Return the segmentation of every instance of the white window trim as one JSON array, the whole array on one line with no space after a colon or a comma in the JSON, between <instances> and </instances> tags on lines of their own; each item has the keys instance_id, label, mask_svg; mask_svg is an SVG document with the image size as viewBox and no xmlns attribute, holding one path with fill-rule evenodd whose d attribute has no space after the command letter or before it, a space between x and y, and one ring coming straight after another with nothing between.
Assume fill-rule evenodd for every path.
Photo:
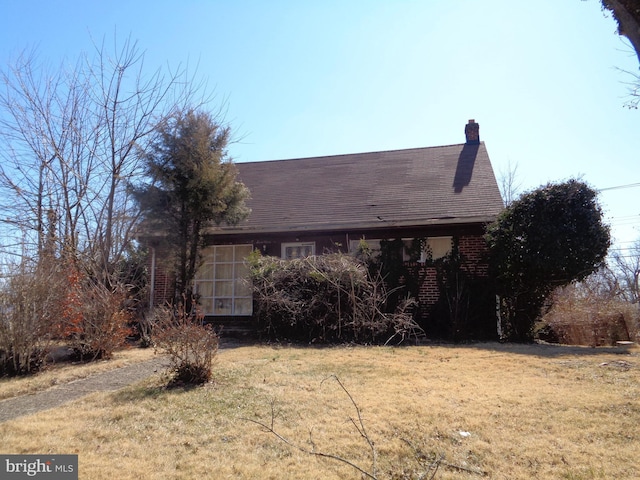
<instances>
[{"instance_id":1,"label":"white window trim","mask_svg":"<svg viewBox=\"0 0 640 480\"><path fill-rule=\"evenodd\" d=\"M311 247L311 252L310 256L315 256L315 242L287 242L281 244L281 259L288 259L286 252L288 248L303 247ZM292 257L295 258L300 258L298 257Z\"/></svg>"},{"instance_id":2,"label":"white window trim","mask_svg":"<svg viewBox=\"0 0 640 480\"><path fill-rule=\"evenodd\" d=\"M236 273L237 269L236 265L243 264L246 259L236 258L236 248L243 247L251 247L252 250L254 245L248 244L239 244L237 245L212 245L210 248L215 252L216 247L233 247L234 253L233 257L230 261L217 263L220 265L225 264L233 266L232 278L217 280L214 278L198 278L197 273L194 283L195 292L198 293L200 282L213 283L214 285L216 281L227 281L232 282L232 293L228 296L221 297L211 296L203 297L208 299L212 299L213 311L204 311L203 313L208 316L250 316L254 312L251 305L249 313L239 314L235 312L235 300L248 300L252 302L252 295L245 295L239 294L236 290ZM216 302L223 299L227 300L231 300L232 308L231 313L215 313L215 306ZM205 260L206 264L215 265L215 255L214 260L210 262ZM215 272L215 268L211 271Z\"/></svg>"}]
</instances>

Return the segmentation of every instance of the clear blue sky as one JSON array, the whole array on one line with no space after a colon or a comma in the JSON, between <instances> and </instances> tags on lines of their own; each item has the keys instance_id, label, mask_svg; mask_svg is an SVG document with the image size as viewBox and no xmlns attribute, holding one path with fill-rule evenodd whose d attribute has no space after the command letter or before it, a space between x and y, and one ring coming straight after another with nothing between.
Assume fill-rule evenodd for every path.
<instances>
[{"instance_id":1,"label":"clear blue sky","mask_svg":"<svg viewBox=\"0 0 640 480\"><path fill-rule=\"evenodd\" d=\"M92 48L91 38L112 40L115 32L121 41L130 35L146 53L146 65L150 72L165 65L198 64L198 75L214 86L219 99L227 98L227 117L241 141L229 149L236 162L292 158L463 143L465 122L476 118L498 177L515 164L524 191L549 182L578 176L598 189L639 183L638 150L640 111L625 109L631 76L623 71L639 73L637 58L628 43L617 35L615 21L601 11L599 0L514 0L260 1L176 1L0 0L0 60L3 66L25 48L37 47L40 55L55 64ZM619 249L640 237L639 186L605 191L600 196Z\"/></svg>"}]
</instances>

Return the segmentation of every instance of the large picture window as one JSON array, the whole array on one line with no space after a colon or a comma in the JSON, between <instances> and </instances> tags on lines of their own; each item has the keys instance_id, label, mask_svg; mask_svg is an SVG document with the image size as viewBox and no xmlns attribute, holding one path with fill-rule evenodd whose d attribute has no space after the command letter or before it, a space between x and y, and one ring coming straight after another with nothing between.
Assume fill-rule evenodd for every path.
<instances>
[{"instance_id":1,"label":"large picture window","mask_svg":"<svg viewBox=\"0 0 640 480\"><path fill-rule=\"evenodd\" d=\"M225 245L208 247L203 250L204 262L198 270L195 280L195 291L199 298L199 303L204 314L214 316L250 316L252 312L252 291L251 286L246 280L249 276L245 260L252 250L252 245Z\"/></svg>"}]
</instances>

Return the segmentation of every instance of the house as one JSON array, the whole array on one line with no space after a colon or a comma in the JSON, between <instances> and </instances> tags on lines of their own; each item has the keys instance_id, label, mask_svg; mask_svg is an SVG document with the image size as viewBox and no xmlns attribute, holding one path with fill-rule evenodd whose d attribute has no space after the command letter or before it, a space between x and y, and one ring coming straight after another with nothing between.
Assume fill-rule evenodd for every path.
<instances>
[{"instance_id":1,"label":"house","mask_svg":"<svg viewBox=\"0 0 640 480\"><path fill-rule=\"evenodd\" d=\"M204 314L213 317L250 317L252 313L251 289L242 280L248 272L243 260L255 248L264 254L292 258L339 250L354 250L362 238L375 247L383 239L426 238L434 258L445 255L451 248L453 238L457 239L461 253L471 262L479 262L486 247L483 237L485 226L496 218L504 206L485 145L479 138L479 126L473 119L465 126L466 143L452 145L299 159L238 163L239 178L251 191L250 207L252 211L248 219L235 226L222 225L208 230L208 246L204 251L204 264L200 267L195 285ZM158 270L156 254L152 249L152 304L161 304L170 294L168 279ZM428 276L420 292L420 302L433 303L438 296L434 275Z\"/></svg>"}]
</instances>

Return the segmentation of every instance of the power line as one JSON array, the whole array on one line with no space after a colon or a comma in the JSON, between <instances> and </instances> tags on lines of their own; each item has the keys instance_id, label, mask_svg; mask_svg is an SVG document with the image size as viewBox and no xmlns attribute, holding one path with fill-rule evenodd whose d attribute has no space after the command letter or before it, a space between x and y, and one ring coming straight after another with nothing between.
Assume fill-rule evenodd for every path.
<instances>
[{"instance_id":1,"label":"power line","mask_svg":"<svg viewBox=\"0 0 640 480\"><path fill-rule=\"evenodd\" d=\"M634 219L638 220L639 218L640 220L640 213L638 214L627 215L621 216L613 216L608 218L611 220L620 221L624 221Z\"/></svg>"},{"instance_id":2,"label":"power line","mask_svg":"<svg viewBox=\"0 0 640 480\"><path fill-rule=\"evenodd\" d=\"M613 217L606 219L609 221L613 223L620 224L629 224L640 223L640 215L633 215L635 216L623 217Z\"/></svg>"},{"instance_id":3,"label":"power line","mask_svg":"<svg viewBox=\"0 0 640 480\"><path fill-rule=\"evenodd\" d=\"M598 193L599 192L614 190L623 189L629 188L640 187L640 183L635 183L631 184L621 185L597 189Z\"/></svg>"},{"instance_id":4,"label":"power line","mask_svg":"<svg viewBox=\"0 0 640 480\"><path fill-rule=\"evenodd\" d=\"M637 247L639 246L620 247L614 244L612 244L609 249L609 251L624 252L632 252L630 251L637 252L640 256L640 248Z\"/></svg>"},{"instance_id":5,"label":"power line","mask_svg":"<svg viewBox=\"0 0 640 480\"><path fill-rule=\"evenodd\" d=\"M614 242L618 245L622 245L631 244L632 246L628 247L620 247L623 248L631 248L634 246L632 245L638 243L638 242L637 238L636 240L632 240L620 241Z\"/></svg>"}]
</instances>

